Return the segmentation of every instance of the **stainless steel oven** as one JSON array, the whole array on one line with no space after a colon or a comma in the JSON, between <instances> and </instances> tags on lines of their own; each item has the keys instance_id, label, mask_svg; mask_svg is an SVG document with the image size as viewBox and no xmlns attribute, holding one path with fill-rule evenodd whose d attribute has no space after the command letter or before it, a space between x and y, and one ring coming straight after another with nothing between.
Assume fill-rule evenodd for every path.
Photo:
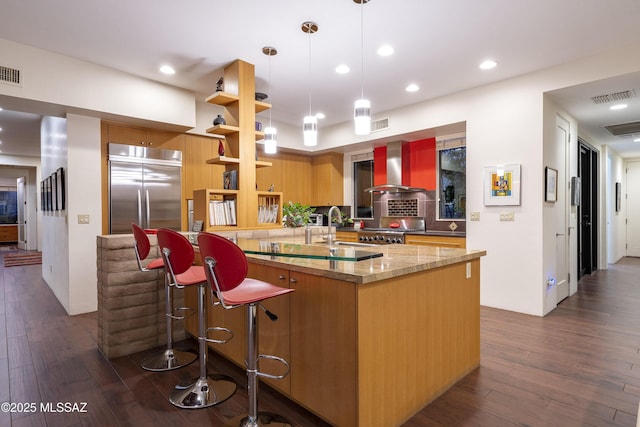
<instances>
[{"instance_id":1,"label":"stainless steel oven","mask_svg":"<svg viewBox=\"0 0 640 427\"><path fill-rule=\"evenodd\" d=\"M357 233L359 242L382 245L389 244L405 244L405 234L408 232L416 232L425 231L425 222L423 217L393 217L387 216L380 219L380 227L360 229Z\"/></svg>"}]
</instances>

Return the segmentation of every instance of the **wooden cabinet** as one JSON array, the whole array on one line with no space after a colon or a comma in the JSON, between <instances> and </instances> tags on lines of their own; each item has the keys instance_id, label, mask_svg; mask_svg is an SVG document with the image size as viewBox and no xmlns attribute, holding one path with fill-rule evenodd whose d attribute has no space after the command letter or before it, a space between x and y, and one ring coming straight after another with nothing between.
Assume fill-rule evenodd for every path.
<instances>
[{"instance_id":1,"label":"wooden cabinet","mask_svg":"<svg viewBox=\"0 0 640 427\"><path fill-rule=\"evenodd\" d=\"M466 238L464 237L443 236L423 235L413 235L409 234L405 236L405 243L407 244L431 246L435 246L455 248L466 248Z\"/></svg>"},{"instance_id":2,"label":"wooden cabinet","mask_svg":"<svg viewBox=\"0 0 640 427\"><path fill-rule=\"evenodd\" d=\"M357 232L353 231L340 231L340 229L339 229L337 230L336 231L336 240L340 241L351 242L358 242L358 236Z\"/></svg>"},{"instance_id":3,"label":"wooden cabinet","mask_svg":"<svg viewBox=\"0 0 640 427\"><path fill-rule=\"evenodd\" d=\"M183 135L179 133L130 126L118 124L108 124L108 142L113 143L138 146L140 145L155 148L162 148L178 150L183 150Z\"/></svg>"},{"instance_id":4,"label":"wooden cabinet","mask_svg":"<svg viewBox=\"0 0 640 427\"><path fill-rule=\"evenodd\" d=\"M18 242L18 234L17 225L4 225L0 227L0 242L4 243L9 242Z\"/></svg>"},{"instance_id":5,"label":"wooden cabinet","mask_svg":"<svg viewBox=\"0 0 640 427\"><path fill-rule=\"evenodd\" d=\"M342 426L357 426L356 418L357 398L357 369L356 362L357 354L356 284L291 271L290 275L291 287L296 290L291 296L291 397L314 412L320 414L333 425Z\"/></svg>"},{"instance_id":6,"label":"wooden cabinet","mask_svg":"<svg viewBox=\"0 0 640 427\"><path fill-rule=\"evenodd\" d=\"M312 205L323 206L344 205L343 176L343 153L330 153L323 155L317 156L312 159L312 174L313 178Z\"/></svg>"}]
</instances>

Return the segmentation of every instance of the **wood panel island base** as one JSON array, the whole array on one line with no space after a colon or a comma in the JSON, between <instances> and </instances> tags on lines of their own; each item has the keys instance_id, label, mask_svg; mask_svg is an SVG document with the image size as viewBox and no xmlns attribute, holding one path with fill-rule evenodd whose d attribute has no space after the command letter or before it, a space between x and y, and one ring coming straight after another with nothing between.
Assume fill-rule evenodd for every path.
<instances>
[{"instance_id":1,"label":"wood panel island base","mask_svg":"<svg viewBox=\"0 0 640 427\"><path fill-rule=\"evenodd\" d=\"M335 426L374 426L387 427L400 425L480 364L480 324L479 315L480 257L485 255L485 251L404 245L387 245L382 247L357 247L358 250L382 252L382 257L357 262L339 261L331 269L327 260L249 255L249 276L296 289L295 293L267 301L265 305L279 316L279 321L272 322L262 315L259 322L260 352L285 357L291 364L290 375L281 381L266 380L270 385ZM236 337L225 345L212 345L213 349L244 368L245 342L244 309L226 311L219 307L208 307L209 324L233 329ZM196 336L196 323L188 320L185 325L189 333ZM186 292L186 305L195 305L195 292ZM261 370L272 369L263 361Z\"/></svg>"}]
</instances>

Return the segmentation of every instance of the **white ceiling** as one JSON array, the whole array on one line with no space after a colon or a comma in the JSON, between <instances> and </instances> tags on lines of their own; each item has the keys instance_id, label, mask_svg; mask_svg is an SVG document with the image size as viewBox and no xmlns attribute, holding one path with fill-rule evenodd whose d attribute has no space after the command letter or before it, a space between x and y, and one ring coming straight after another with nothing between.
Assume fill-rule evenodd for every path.
<instances>
[{"instance_id":1,"label":"white ceiling","mask_svg":"<svg viewBox=\"0 0 640 427\"><path fill-rule=\"evenodd\" d=\"M309 93L312 111L326 113L319 127L350 121L354 101L360 97L362 80L361 65L360 12L364 23L364 94L371 100L373 117L385 111L556 65L640 41L640 0L562 0L558 1L468 0L373 0L362 6L351 0L282 0L268 3L255 0L218 1L190 0L180 2L165 0L67 0L60 2L45 0L7 0L0 15L0 37L117 69L194 91L203 98L212 93L225 65L238 58L256 65L256 90L271 94L272 116L276 121L298 125L309 111ZM591 131L608 143L619 140L601 132L601 125L640 120L640 106L636 97L629 100L630 108L616 117L606 108L593 104L589 97L631 88L640 96L640 79L636 75L554 92L554 98ZM299 29L305 20L318 23L319 31L310 37ZM396 51L391 57L380 57L374 51L385 42L391 44ZM489 71L478 70L479 63L488 57L498 61L498 67ZM163 76L157 71L161 64L171 64L178 72L173 76ZM263 46L274 46L280 53L270 59L262 53ZM334 70L339 63L349 65L351 73L339 76ZM417 83L421 89L413 94L403 91L408 83ZM0 138L8 142L9 124L1 124L7 131ZM614 145L624 156L632 155L620 145Z\"/></svg>"}]
</instances>

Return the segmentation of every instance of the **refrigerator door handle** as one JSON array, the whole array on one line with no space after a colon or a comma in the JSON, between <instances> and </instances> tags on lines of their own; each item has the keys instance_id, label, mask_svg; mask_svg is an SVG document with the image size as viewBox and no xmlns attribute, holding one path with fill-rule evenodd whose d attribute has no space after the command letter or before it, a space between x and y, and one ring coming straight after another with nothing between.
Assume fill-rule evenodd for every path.
<instances>
[{"instance_id":1,"label":"refrigerator door handle","mask_svg":"<svg viewBox=\"0 0 640 427\"><path fill-rule=\"evenodd\" d=\"M142 227L143 226L142 221L142 211L141 196L141 192L138 188L137 192L137 196L138 214L138 225Z\"/></svg>"},{"instance_id":2,"label":"refrigerator door handle","mask_svg":"<svg viewBox=\"0 0 640 427\"><path fill-rule=\"evenodd\" d=\"M150 229L150 198L149 191L147 188L146 193L146 224Z\"/></svg>"}]
</instances>

